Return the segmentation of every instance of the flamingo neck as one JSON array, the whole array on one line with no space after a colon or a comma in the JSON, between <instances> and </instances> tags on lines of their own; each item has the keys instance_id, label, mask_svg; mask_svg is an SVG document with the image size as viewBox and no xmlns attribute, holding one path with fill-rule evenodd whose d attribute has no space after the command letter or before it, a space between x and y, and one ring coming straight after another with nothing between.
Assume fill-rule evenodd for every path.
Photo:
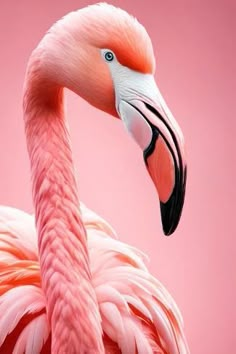
<instances>
[{"instance_id":1,"label":"flamingo neck","mask_svg":"<svg viewBox=\"0 0 236 354\"><path fill-rule=\"evenodd\" d=\"M104 353L102 338L101 320L95 293L91 281L86 235L79 209L79 203L73 165L70 141L63 113L63 89L39 80L36 83L35 74L28 78L24 99L24 113L27 144L31 165L33 188L33 197L35 209L38 237L39 259L42 282L42 288L45 294L48 318L51 326L52 340L52 353Z\"/></svg>"}]
</instances>

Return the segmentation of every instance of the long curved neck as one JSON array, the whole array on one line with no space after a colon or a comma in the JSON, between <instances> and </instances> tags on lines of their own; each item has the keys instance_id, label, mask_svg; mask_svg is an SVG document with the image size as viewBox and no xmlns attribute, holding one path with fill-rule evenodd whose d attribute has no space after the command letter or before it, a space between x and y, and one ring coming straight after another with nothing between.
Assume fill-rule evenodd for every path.
<instances>
[{"instance_id":1,"label":"long curved neck","mask_svg":"<svg viewBox=\"0 0 236 354\"><path fill-rule=\"evenodd\" d=\"M31 163L33 190L33 197L36 215L36 221L38 234L39 258L42 281L42 286L46 299L48 317L52 333L52 353L103 353L101 321L96 298L91 282L86 235L79 211L79 204L73 166L70 142L63 111L63 89L42 78L40 74L40 68L36 68L33 62L27 74L24 99L24 114L27 145Z\"/></svg>"}]
</instances>

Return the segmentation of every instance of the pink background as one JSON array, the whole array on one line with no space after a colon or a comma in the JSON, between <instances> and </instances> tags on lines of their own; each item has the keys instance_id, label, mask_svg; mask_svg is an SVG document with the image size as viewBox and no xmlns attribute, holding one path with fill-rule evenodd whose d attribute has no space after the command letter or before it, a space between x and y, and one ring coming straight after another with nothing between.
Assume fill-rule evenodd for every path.
<instances>
[{"instance_id":1,"label":"pink background","mask_svg":"<svg viewBox=\"0 0 236 354\"><path fill-rule=\"evenodd\" d=\"M68 94L68 112L71 129L75 162L77 166L81 199L110 222L123 240L140 248L150 256L150 269L167 287L176 300L182 312L191 352L197 354L218 354L235 352L233 329L235 302L233 290L235 259L232 252L235 245L235 184L235 88L235 53L233 49L233 34L236 30L235 11L235 1L205 1L115 0L110 2L126 9L137 17L146 27L153 41L157 60L156 80L168 104L181 126L185 135L188 151L188 178L186 202L180 226L173 237L165 238L162 234L158 200L143 163L141 151L125 132L121 123L96 110L72 94ZM23 0L19 1L8 0L0 2L0 82L1 86L0 125L0 158L1 170L0 203L17 207L32 212L29 166L24 137L21 104L22 87L26 63L31 51L51 24L67 12L96 1Z\"/></svg>"}]
</instances>

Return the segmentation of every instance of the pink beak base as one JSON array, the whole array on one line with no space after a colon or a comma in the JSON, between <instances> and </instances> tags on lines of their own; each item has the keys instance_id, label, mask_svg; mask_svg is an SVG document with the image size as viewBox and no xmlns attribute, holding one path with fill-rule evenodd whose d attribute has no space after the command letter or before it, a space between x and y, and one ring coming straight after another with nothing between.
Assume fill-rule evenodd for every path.
<instances>
[{"instance_id":1,"label":"pink beak base","mask_svg":"<svg viewBox=\"0 0 236 354\"><path fill-rule=\"evenodd\" d=\"M145 104L146 108L155 115L155 120L149 121L146 115L145 118L151 126L152 132L152 140L149 146L144 152L144 159L149 173L155 185L159 195L163 230L166 235L171 235L177 227L181 216L184 202L186 185L186 178L187 170L184 164L182 153L184 147L180 146L180 140L172 127L168 124L168 120L164 118L164 113L160 113L152 106L146 103ZM164 134L165 130L169 131L167 135L171 137L171 144L169 143L168 139ZM159 128L152 123L160 120L162 123ZM165 129L160 129L164 122ZM175 152L173 149L174 146Z\"/></svg>"},{"instance_id":2,"label":"pink beak base","mask_svg":"<svg viewBox=\"0 0 236 354\"><path fill-rule=\"evenodd\" d=\"M158 193L160 201L161 215L164 234L169 235L173 233L178 225L181 215L185 197L186 175L186 168L183 138L180 130L170 113L165 112L161 105L153 103L147 103L141 100L132 100L129 103L136 111L148 124L151 129L151 141L143 153L145 162L149 173L153 181Z\"/></svg>"}]
</instances>

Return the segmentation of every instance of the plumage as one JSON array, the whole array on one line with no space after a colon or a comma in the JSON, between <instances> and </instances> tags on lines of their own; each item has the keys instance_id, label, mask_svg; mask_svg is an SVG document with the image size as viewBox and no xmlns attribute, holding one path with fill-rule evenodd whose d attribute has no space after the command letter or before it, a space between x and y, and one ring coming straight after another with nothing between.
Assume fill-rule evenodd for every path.
<instances>
[{"instance_id":1,"label":"plumage","mask_svg":"<svg viewBox=\"0 0 236 354\"><path fill-rule=\"evenodd\" d=\"M171 234L177 226L183 205L186 175L182 133L164 104L153 78L155 63L151 41L144 27L135 19L122 10L106 4L91 6L71 13L53 25L30 57L25 80L23 106L26 141L31 166L33 201L36 215L30 215L14 208L0 206L0 354L26 354L52 353L83 354L87 353L158 354L188 354L188 348L183 331L182 317L173 299L160 282L150 274L147 268L147 256L140 251L120 241L112 227L79 201L69 134L64 113L63 88L67 87L98 108L120 118L144 150L145 163L157 189L164 190L164 198L160 195L162 217L165 234ZM157 177L155 172L159 161L155 156L162 156L164 172L159 165Z\"/></svg>"},{"instance_id":2,"label":"plumage","mask_svg":"<svg viewBox=\"0 0 236 354\"><path fill-rule=\"evenodd\" d=\"M141 252L115 238L114 232L106 222L81 204L83 221L87 231L88 239L88 246L91 264L92 281L97 298L102 319L102 325L105 337L109 337L114 343L118 344L122 353L133 353L139 348L138 353L186 353L185 341L182 318L174 301L163 285L149 273L144 262L148 258ZM16 342L16 354L24 353L28 347L28 353L39 353L40 351L29 351L34 344L38 349L46 342L50 334L46 313L46 306L44 296L41 288L40 269L38 261L37 236L36 229L31 227L34 223L34 216L22 212L16 209L7 207L1 207L0 239L7 243L12 242L6 256L0 249L2 260L0 271L0 313L3 314L0 319L0 348L5 339L17 326L20 319L25 318L30 314L35 315L30 323L20 329L23 331ZM30 255L24 259L21 258L21 253L24 248L25 243L31 244ZM22 219L25 223L25 229L21 230ZM37 332L37 340L33 341L31 334L35 336ZM21 231L17 236L18 224ZM6 242L4 240L5 236L9 236ZM108 235L107 230L113 231ZM17 239L17 243L13 242Z\"/></svg>"}]
</instances>

